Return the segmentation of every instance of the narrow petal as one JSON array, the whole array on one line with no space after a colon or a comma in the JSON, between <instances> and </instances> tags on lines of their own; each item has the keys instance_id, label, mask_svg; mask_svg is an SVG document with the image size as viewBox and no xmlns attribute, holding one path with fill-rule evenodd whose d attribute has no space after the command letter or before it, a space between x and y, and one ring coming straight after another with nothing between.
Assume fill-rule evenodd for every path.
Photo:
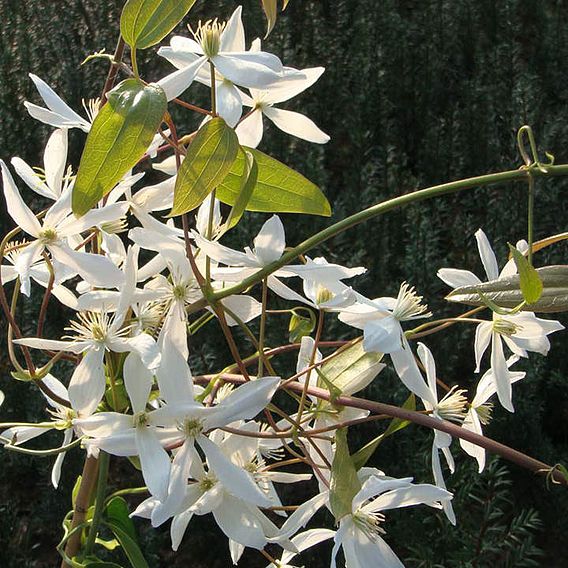
<instances>
[{"instance_id":1,"label":"narrow petal","mask_svg":"<svg viewBox=\"0 0 568 568\"><path fill-rule=\"evenodd\" d=\"M239 123L235 130L239 139L240 144L252 148L256 148L262 139L263 135L263 130L262 113L259 109L255 109Z\"/></svg>"},{"instance_id":2,"label":"narrow petal","mask_svg":"<svg viewBox=\"0 0 568 568\"><path fill-rule=\"evenodd\" d=\"M444 268L438 269L437 275L440 279L453 288L458 288L464 286L476 285L481 283L481 280L473 273L467 270Z\"/></svg>"},{"instance_id":3,"label":"narrow petal","mask_svg":"<svg viewBox=\"0 0 568 568\"><path fill-rule=\"evenodd\" d=\"M503 407L509 411L514 413L514 408L512 402L512 390L509 370L506 361L500 336L496 333L492 333L492 340L491 367L493 372L498 398Z\"/></svg>"},{"instance_id":4,"label":"narrow petal","mask_svg":"<svg viewBox=\"0 0 568 568\"><path fill-rule=\"evenodd\" d=\"M227 81L217 82L217 88L216 92L217 100L217 113L225 120L227 124L233 128L236 126L242 114L242 103L241 98L235 86L231 83Z\"/></svg>"},{"instance_id":5,"label":"narrow petal","mask_svg":"<svg viewBox=\"0 0 568 568\"><path fill-rule=\"evenodd\" d=\"M136 430L136 443L141 464L143 476L150 493L161 501L165 500L167 493L171 464L169 456L160 443L154 432L154 429L149 427L138 427Z\"/></svg>"},{"instance_id":6,"label":"narrow petal","mask_svg":"<svg viewBox=\"0 0 568 568\"><path fill-rule=\"evenodd\" d=\"M51 481L54 488L57 489L60 480L61 472L62 467L66 452L60 452L57 457L52 470L51 477ZM66 446L71 442L73 435L73 430L69 428L70 429L65 430L62 446Z\"/></svg>"},{"instance_id":7,"label":"narrow petal","mask_svg":"<svg viewBox=\"0 0 568 568\"><path fill-rule=\"evenodd\" d=\"M238 6L233 13L227 22L221 34L220 45L220 51L246 51L244 28L242 22L242 7Z\"/></svg>"},{"instance_id":8,"label":"narrow petal","mask_svg":"<svg viewBox=\"0 0 568 568\"><path fill-rule=\"evenodd\" d=\"M157 83L164 91L168 101L170 101L180 96L191 84L200 68L206 63L206 57L201 57L191 64L168 75L157 82Z\"/></svg>"},{"instance_id":9,"label":"narrow petal","mask_svg":"<svg viewBox=\"0 0 568 568\"><path fill-rule=\"evenodd\" d=\"M482 472L485 466L486 458L486 450L483 448L466 440L460 438L459 442L464 451L469 455L473 457L477 460L480 474ZM470 409L462 425L463 428L483 436L482 427L478 415L475 409Z\"/></svg>"},{"instance_id":10,"label":"narrow petal","mask_svg":"<svg viewBox=\"0 0 568 568\"><path fill-rule=\"evenodd\" d=\"M285 67L282 79L276 83L271 85L266 93L265 99L272 104L280 103L288 100L296 96L314 84L325 71L324 67L307 68L301 70Z\"/></svg>"},{"instance_id":11,"label":"narrow petal","mask_svg":"<svg viewBox=\"0 0 568 568\"><path fill-rule=\"evenodd\" d=\"M436 486L446 490L446 487L442 471L439 455L439 451L435 444L432 445L432 465L434 478ZM448 519L452 525L456 526L456 519L451 502L449 501L443 501L443 508Z\"/></svg>"},{"instance_id":12,"label":"narrow petal","mask_svg":"<svg viewBox=\"0 0 568 568\"><path fill-rule=\"evenodd\" d=\"M123 374L125 387L131 402L133 413L143 412L146 408L153 381L153 376L152 372L148 370L137 353L131 352L127 357L124 363Z\"/></svg>"},{"instance_id":13,"label":"narrow petal","mask_svg":"<svg viewBox=\"0 0 568 568\"><path fill-rule=\"evenodd\" d=\"M478 325L476 329L475 340L474 349L475 347L476 372L480 371L481 360L489 344L493 332L491 327L493 327L492 322L487 322Z\"/></svg>"},{"instance_id":14,"label":"narrow petal","mask_svg":"<svg viewBox=\"0 0 568 568\"><path fill-rule=\"evenodd\" d=\"M262 304L252 297L244 295L236 295L225 298L221 302L222 304L238 317L241 321L246 323L261 315L262 309ZM233 326L238 325L238 322L233 319L228 313L226 317L228 325Z\"/></svg>"},{"instance_id":15,"label":"narrow petal","mask_svg":"<svg viewBox=\"0 0 568 568\"><path fill-rule=\"evenodd\" d=\"M98 350L92 349L88 350L72 375L69 386L69 396L72 407L83 416L89 416L95 411L104 394L106 381L105 380L105 374L103 364L104 350L101 346Z\"/></svg>"},{"instance_id":16,"label":"narrow petal","mask_svg":"<svg viewBox=\"0 0 568 568\"><path fill-rule=\"evenodd\" d=\"M277 215L274 215L265 222L254 240L254 253L260 262L261 266L265 266L279 259L283 254L285 246L285 234L282 222Z\"/></svg>"},{"instance_id":17,"label":"narrow petal","mask_svg":"<svg viewBox=\"0 0 568 568\"><path fill-rule=\"evenodd\" d=\"M300 113L287 110L279 109L272 107L266 107L264 111L265 116L271 120L280 130L304 140L319 144L326 144L330 139L329 135L322 131L311 119Z\"/></svg>"},{"instance_id":18,"label":"narrow petal","mask_svg":"<svg viewBox=\"0 0 568 568\"><path fill-rule=\"evenodd\" d=\"M260 523L245 505L245 504L230 496L226 496L223 500L223 505L217 508L212 511L215 519L222 531L231 539L246 546L260 550L263 549L267 542Z\"/></svg>"},{"instance_id":19,"label":"narrow petal","mask_svg":"<svg viewBox=\"0 0 568 568\"><path fill-rule=\"evenodd\" d=\"M36 173L28 164L18 157L11 158L11 164L18 175L32 190L40 195L49 199L55 199L56 197L52 191L40 178Z\"/></svg>"},{"instance_id":20,"label":"narrow petal","mask_svg":"<svg viewBox=\"0 0 568 568\"><path fill-rule=\"evenodd\" d=\"M182 540L188 525L194 513L190 510L186 510L173 518L171 525L170 532L172 544L172 550L177 551Z\"/></svg>"},{"instance_id":21,"label":"narrow petal","mask_svg":"<svg viewBox=\"0 0 568 568\"><path fill-rule=\"evenodd\" d=\"M0 166L2 170L3 187L7 212L21 229L32 236L38 238L41 231L41 226L35 215L27 206L24 202L4 161L0 160Z\"/></svg>"},{"instance_id":22,"label":"narrow petal","mask_svg":"<svg viewBox=\"0 0 568 568\"><path fill-rule=\"evenodd\" d=\"M49 138L44 153L44 164L46 180L48 186L52 191L55 197L59 197L61 193L63 177L65 172L67 158L68 144L67 129L56 129Z\"/></svg>"},{"instance_id":23,"label":"narrow petal","mask_svg":"<svg viewBox=\"0 0 568 568\"><path fill-rule=\"evenodd\" d=\"M412 392L424 400L433 400L433 396L430 390L427 386L419 370L410 347L406 339L404 339L404 349L390 354L392 362L399 377L405 386Z\"/></svg>"},{"instance_id":24,"label":"narrow petal","mask_svg":"<svg viewBox=\"0 0 568 568\"><path fill-rule=\"evenodd\" d=\"M39 240L31 243L24 248L17 256L14 264L14 268L20 279L20 289L23 294L29 297L31 290L30 274L32 270L32 266L40 257L44 249L43 245Z\"/></svg>"},{"instance_id":25,"label":"narrow petal","mask_svg":"<svg viewBox=\"0 0 568 568\"><path fill-rule=\"evenodd\" d=\"M480 228L475 234L475 239L476 237L479 252L487 277L489 281L497 279L499 276L498 264L493 250L484 232Z\"/></svg>"},{"instance_id":26,"label":"narrow petal","mask_svg":"<svg viewBox=\"0 0 568 568\"><path fill-rule=\"evenodd\" d=\"M231 249L219 243L207 240L196 232L193 232L192 235L195 240L196 244L206 255L215 260L231 266L255 266L255 264L245 253Z\"/></svg>"}]
</instances>

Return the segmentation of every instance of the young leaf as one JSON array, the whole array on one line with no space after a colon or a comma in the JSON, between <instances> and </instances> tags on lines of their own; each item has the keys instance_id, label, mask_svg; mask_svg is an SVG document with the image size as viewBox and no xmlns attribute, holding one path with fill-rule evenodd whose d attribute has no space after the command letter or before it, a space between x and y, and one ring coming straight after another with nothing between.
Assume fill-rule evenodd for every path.
<instances>
[{"instance_id":1,"label":"young leaf","mask_svg":"<svg viewBox=\"0 0 568 568\"><path fill-rule=\"evenodd\" d=\"M543 284L535 268L530 264L525 256L515 247L509 244L510 251L516 265L520 280L520 286L523 297L527 304L532 304L538 301L543 291Z\"/></svg>"},{"instance_id":2,"label":"young leaf","mask_svg":"<svg viewBox=\"0 0 568 568\"><path fill-rule=\"evenodd\" d=\"M239 149L238 139L233 129L228 126L222 118L216 117L209 121L200 129L189 147L187 154L178 172L174 192L174 203L170 216L179 215L192 210L199 206L211 192L215 188L224 180L234 163ZM237 198L240 190L242 174L238 180ZM244 153L241 174L244 172Z\"/></svg>"},{"instance_id":3,"label":"young leaf","mask_svg":"<svg viewBox=\"0 0 568 568\"><path fill-rule=\"evenodd\" d=\"M306 309L301 309L308 312L308 317L302 315L295 310L292 310L288 329L289 333L289 341L292 343L299 343L304 336L310 335L315 328L316 323L316 317L312 310Z\"/></svg>"},{"instance_id":4,"label":"young leaf","mask_svg":"<svg viewBox=\"0 0 568 568\"><path fill-rule=\"evenodd\" d=\"M322 366L321 370L328 380L343 393L351 394L365 388L377 375L385 366L381 361L384 355L380 353L368 353L364 351L362 342L360 341L353 345L343 349L333 358Z\"/></svg>"},{"instance_id":5,"label":"young leaf","mask_svg":"<svg viewBox=\"0 0 568 568\"><path fill-rule=\"evenodd\" d=\"M108 101L97 114L85 144L72 194L72 208L74 213L79 216L87 212L114 187L131 168L137 163L149 146L161 122L167 107L166 96L160 87L153 84L145 85L134 79L126 79L107 95Z\"/></svg>"},{"instance_id":6,"label":"young leaf","mask_svg":"<svg viewBox=\"0 0 568 568\"><path fill-rule=\"evenodd\" d=\"M119 525L113 522L108 521L104 523L107 527L108 526L119 542L123 549L132 567L133 568L149 568L147 563L136 541L130 537L128 533Z\"/></svg>"},{"instance_id":7,"label":"young leaf","mask_svg":"<svg viewBox=\"0 0 568 568\"><path fill-rule=\"evenodd\" d=\"M257 182L245 210L252 211L274 213L297 213L330 216L331 212L330 204L319 188L299 173L271 157L257 150L244 148L254 156L258 169L258 175ZM239 154L230 171L218 188L216 196L219 200L229 205L235 205L239 195L241 180L245 167L244 155Z\"/></svg>"},{"instance_id":8,"label":"young leaf","mask_svg":"<svg viewBox=\"0 0 568 568\"><path fill-rule=\"evenodd\" d=\"M411 422L397 418L393 418L388 427L384 432L369 442L355 453L352 457L355 467L358 470L366 464L383 440L389 436L411 424ZM416 410L415 395L411 394L403 405L403 408L410 410Z\"/></svg>"},{"instance_id":9,"label":"young leaf","mask_svg":"<svg viewBox=\"0 0 568 568\"><path fill-rule=\"evenodd\" d=\"M266 39L273 29L276 22L278 9L278 0L262 0L262 6L266 16L267 20L267 31L265 37Z\"/></svg>"},{"instance_id":10,"label":"young leaf","mask_svg":"<svg viewBox=\"0 0 568 568\"><path fill-rule=\"evenodd\" d=\"M120 21L120 28L121 34L125 41L133 48L143 49L159 43L184 17L192 7L196 0L128 0L123 9Z\"/></svg>"},{"instance_id":11,"label":"young leaf","mask_svg":"<svg viewBox=\"0 0 568 568\"><path fill-rule=\"evenodd\" d=\"M352 512L352 500L361 488L361 484L358 478L356 469L350 455L347 440L347 428L342 428L337 430L335 434L336 448L331 470L330 499L330 504L333 515L337 521Z\"/></svg>"},{"instance_id":12,"label":"young leaf","mask_svg":"<svg viewBox=\"0 0 568 568\"><path fill-rule=\"evenodd\" d=\"M486 305L488 299L503 308L513 308L521 303L524 298L521 289L519 274L484 283L456 288L446 297L448 301L476 306ZM528 306L531 311L545 313L554 313L568 311L568 265L554 265L536 269L539 278L543 285L543 290L538 300Z\"/></svg>"}]
</instances>

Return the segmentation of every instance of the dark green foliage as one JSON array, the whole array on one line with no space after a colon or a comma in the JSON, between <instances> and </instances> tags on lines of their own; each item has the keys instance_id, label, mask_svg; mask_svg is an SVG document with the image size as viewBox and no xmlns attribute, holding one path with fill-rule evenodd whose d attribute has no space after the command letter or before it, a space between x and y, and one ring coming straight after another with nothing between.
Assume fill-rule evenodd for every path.
<instances>
[{"instance_id":1,"label":"dark green foliage","mask_svg":"<svg viewBox=\"0 0 568 568\"><path fill-rule=\"evenodd\" d=\"M568 36L566 0L523 0L292 0L265 45L295 67L325 65L326 73L312 89L283 107L305 112L333 137L324 148L288 137L269 126L261 150L294 167L323 189L333 206L332 221L384 199L437 183L520 166L514 133L525 122L533 127L543 158L545 149L554 153L558 163L567 162L567 86ZM447 480L449 489L456 492L455 507L459 525L454 530L440 513L417 509L393 513L388 517L387 540L409 566L434 567L566 566L567 493L511 466L508 476L496 464L479 480L472 461L463 454L457 461L458 472ZM329 261L367 266L370 271L355 284L362 292L374 295L393 295L404 278L424 294L437 315L457 314L462 308L445 305L441 298L448 290L435 276L438 267L461 267L482 274L472 233L482 226L504 260L508 243L526 236L526 188L520 183L505 187L476 189L388 214L336 238L312 254L324 254ZM35 1L0 0L0 158L18 156L38 166L49 129L26 116L22 102L40 102L27 73L36 73L54 87L74 109L81 109L81 97L97 96L107 73L106 63L79 64L92 51L115 48L122 2L89 0ZM49 484L50 461L3 453L0 471L0 565L9 568L54 566L57 561L53 551L73 483L81 468L79 451L68 455L60 489L55 493ZM568 463L568 370L563 347L567 336L556 333L548 359L531 355L527 378L514 388L515 415L496 407L488 435L550 463ZM194 519L177 556L170 553L168 527L155 531L146 521L135 523L150 566L226 567L230 564L226 543L210 518ZM413 475L417 481L431 482L430 456L431 434L412 426L382 443L373 463L393 476ZM427 339L446 383L475 384L472 345L473 328ZM536 239L565 230L568 209L567 180L539 180L536 195ZM32 420L40 415L45 402L30 386L8 380L7 357L2 346L2 388L8 398L0 418ZM223 368L230 357L216 323L207 324L207 338L193 341L191 363L195 373ZM402 404L408 395L398 380L385 371L368 390L368 397ZM328 224L329 219L283 216L290 245ZM213 16L227 17L238 3L218 0L199 1L191 11L191 22ZM258 0L242 1L248 40L264 35L265 25ZM138 54L141 74L152 81L163 76L172 66L154 58L152 48ZM266 217L246 213L244 222L228 235L227 243L250 241ZM566 242L534 255L535 266L566 262ZM40 296L37 292L18 314L27 334L33 333ZM141 482L132 468L115 460L111 485ZM355 451L379 432L372 425L350 433L350 445ZM73 131L69 150L76 168L85 134ZM302 562L313 568L329 565L327 548L324 554L306 554ZM180 132L197 126L200 119L174 111ZM269 345L286 340L287 320L268 336ZM46 332L60 329L64 315L52 311ZM265 566L258 554L246 553L243 566ZM328 318L329 336L351 332ZM1 226L4 233L13 223L1 210ZM198 85L193 92L207 104L207 93ZM241 333L235 333L245 352L251 351ZM210 539L223 544L211 551ZM477 551L484 518L486 528Z\"/></svg>"}]
</instances>

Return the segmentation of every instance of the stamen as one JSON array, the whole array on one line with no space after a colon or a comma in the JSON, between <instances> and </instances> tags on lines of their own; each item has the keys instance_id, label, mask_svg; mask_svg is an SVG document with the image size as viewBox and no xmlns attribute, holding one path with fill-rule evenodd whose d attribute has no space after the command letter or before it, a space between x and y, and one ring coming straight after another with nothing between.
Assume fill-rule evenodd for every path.
<instances>
[{"instance_id":1,"label":"stamen","mask_svg":"<svg viewBox=\"0 0 568 568\"><path fill-rule=\"evenodd\" d=\"M467 410L467 406L468 402L466 396L464 395L467 391L464 389L458 389L455 385L442 399L438 404L436 410L436 414L441 418L449 421L461 423L465 417Z\"/></svg>"},{"instance_id":2,"label":"stamen","mask_svg":"<svg viewBox=\"0 0 568 568\"><path fill-rule=\"evenodd\" d=\"M379 534L384 534L387 532L379 526L384 522L385 518L383 514L377 512L375 513L368 513L358 509L352 516L354 522L358 528L364 532L369 539L374 540L378 537Z\"/></svg>"},{"instance_id":3,"label":"stamen","mask_svg":"<svg viewBox=\"0 0 568 568\"><path fill-rule=\"evenodd\" d=\"M509 337L513 335L523 327L511 321L503 318L496 318L493 322L493 331L502 335Z\"/></svg>"},{"instance_id":4,"label":"stamen","mask_svg":"<svg viewBox=\"0 0 568 568\"><path fill-rule=\"evenodd\" d=\"M407 282L403 282L398 293L397 300L393 313L394 317L399 321L405 321L420 318L432 317L432 313L427 311L428 309L427 304L422 304L423 296L419 296L415 291L415 287L410 287Z\"/></svg>"},{"instance_id":5,"label":"stamen","mask_svg":"<svg viewBox=\"0 0 568 568\"><path fill-rule=\"evenodd\" d=\"M226 22L221 23L216 19L214 20L209 20L203 23L199 21L197 29L195 32L190 26L189 28L195 39L201 46L205 55L210 58L215 56L219 53L220 47L220 36L226 26Z\"/></svg>"}]
</instances>

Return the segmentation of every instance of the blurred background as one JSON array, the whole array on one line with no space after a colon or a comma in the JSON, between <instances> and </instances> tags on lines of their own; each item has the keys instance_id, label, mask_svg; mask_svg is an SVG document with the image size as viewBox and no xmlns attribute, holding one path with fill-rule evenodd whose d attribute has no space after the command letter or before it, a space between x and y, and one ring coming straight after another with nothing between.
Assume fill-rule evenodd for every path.
<instances>
[{"instance_id":1,"label":"blurred background","mask_svg":"<svg viewBox=\"0 0 568 568\"><path fill-rule=\"evenodd\" d=\"M525 123L533 127L542 157L548 149L560 164L568 162L568 25L568 2L561 0L292 0L264 47L295 68L326 66L326 72L314 87L284 106L307 114L332 137L326 146L316 146L268 128L260 149L297 169L321 187L333 205L333 221L390 197L450 180L516 168L521 164L516 145L516 130ZM446 481L454 493L458 527L452 528L443 515L431 510L393 512L387 518L385 537L408 567L567 566L567 492L500 460L492 461L482 476L477 476L476 464L453 443L458 472ZM368 296L395 295L403 279L415 286L438 316L461 313L458 307L443 304L447 288L435 275L440 266L466 268L482 273L473 234L482 226L503 263L508 244L526 236L526 185L516 184L472 190L398 210L336 237L314 252L331 261L370 269L355 285ZM102 60L80 65L86 56L103 48L112 53L118 36L121 0L0 1L0 159L19 156L33 166L42 166L42 151L51 129L28 117L23 101L41 102L27 73L37 73L75 109L81 111L81 99L99 96L108 68ZM60 487L56 492L49 483L50 459L36 459L4 451L0 454L0 567L42 567L59 565L55 546L61 537L61 519L70 508L70 491L83 465L78 449L67 456ZM496 407L486 434L550 464L568 461L568 364L564 353L566 334L561 332L553 336L550 357L535 355L519 366L529 374L514 390L515 415ZM209 517L194 519L177 554L171 553L168 525L153 531L145 521L136 522L141 544L151 567L229 567L227 541ZM430 459L431 434L412 426L382 444L372 462L392 476L413 476L420 482L432 482ZM428 340L446 384L475 385L471 329L455 330ZM44 398L29 385L12 380L5 345L6 324L1 316L0 389L7 394L0 421L43 419ZM568 180L537 181L535 238L566 231ZM192 347L194 372L223 368L228 359L213 323ZM406 394L388 370L380 375L366 393L369 398L403 404ZM326 219L283 215L289 245L295 243L331 222ZM227 0L198 0L187 21L229 17L238 3ZM265 33L265 22L258 0L242 1L247 42ZM149 81L163 77L172 68L151 49L140 53L140 72ZM267 216L249 214L231 238L238 247L249 242ZM112 487L142 484L135 469L115 461L111 466ZM32 334L41 297L38 293L18 308L24 332ZM535 265L566 263L567 244L559 244L535 255ZM329 547L322 546L296 563L312 567L328 566ZM77 167L85 134L74 130L70 136L70 161ZM377 434L376 425L350 433L353 451ZM65 314L53 305L46 333L60 333ZM175 111L181 132L197 127L199 118ZM265 566L260 554L245 553L241 566ZM343 325L331 323L327 336L348 337L351 332ZM280 320L268 340L274 345L287 339ZM299 503L308 490L299 486L285 492L291 502ZM206 100L206 91L198 85L185 94L186 100ZM1 204L0 224L3 234L14 225ZM44 203L19 186L38 211Z\"/></svg>"}]
</instances>

